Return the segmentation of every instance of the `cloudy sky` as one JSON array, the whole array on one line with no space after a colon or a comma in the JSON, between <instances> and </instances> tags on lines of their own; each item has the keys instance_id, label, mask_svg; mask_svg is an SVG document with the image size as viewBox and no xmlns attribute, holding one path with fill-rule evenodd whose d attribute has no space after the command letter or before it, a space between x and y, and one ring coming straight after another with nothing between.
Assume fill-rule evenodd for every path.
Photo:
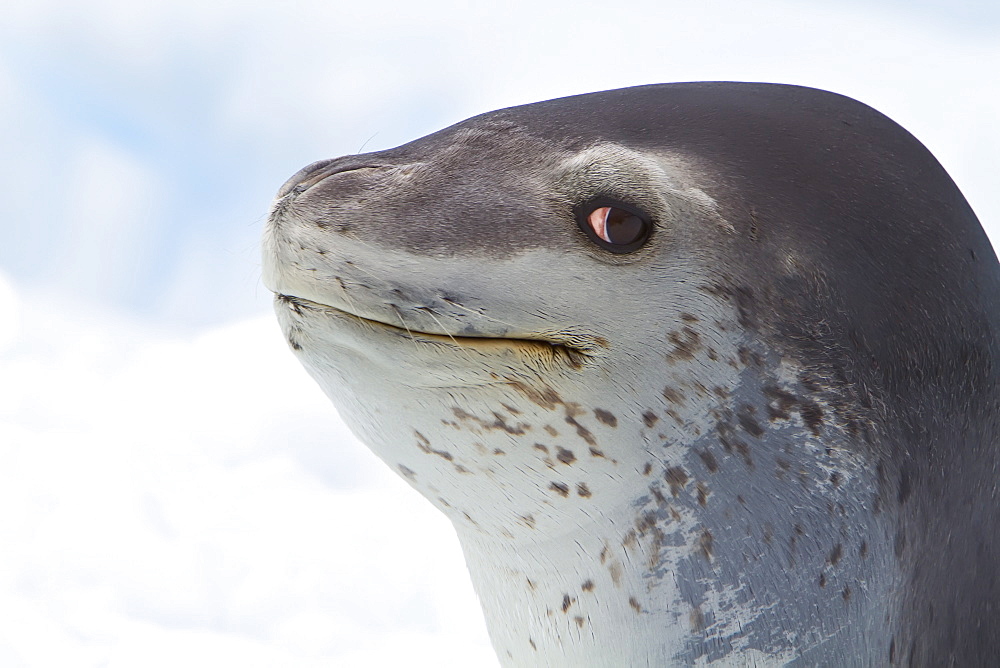
<instances>
[{"instance_id":1,"label":"cloudy sky","mask_svg":"<svg viewBox=\"0 0 1000 668\"><path fill-rule=\"evenodd\" d=\"M924 142L952 174L991 235L1000 234L1000 83L1000 5L991 2L873 1L531 2L483 3L293 2L262 4L228 1L35 0L4 8L0 32L0 346L0 666L276 666L495 666L456 541L447 523L352 439L324 398L284 348L259 279L258 240L270 197L288 176L315 159L395 146L479 112L564 95L645 83L699 80L775 81L826 88L855 97L890 115Z\"/></svg>"}]
</instances>

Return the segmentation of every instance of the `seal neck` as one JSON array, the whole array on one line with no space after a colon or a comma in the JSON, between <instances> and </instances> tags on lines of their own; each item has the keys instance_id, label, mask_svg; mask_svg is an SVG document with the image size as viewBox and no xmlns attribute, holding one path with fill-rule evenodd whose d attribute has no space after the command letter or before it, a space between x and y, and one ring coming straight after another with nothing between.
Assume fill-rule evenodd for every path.
<instances>
[{"instance_id":1,"label":"seal neck","mask_svg":"<svg viewBox=\"0 0 1000 668\"><path fill-rule=\"evenodd\" d=\"M670 488L599 510L556 533L489 534L463 524L455 524L496 651L504 666L678 666L719 659L737 665L768 665L802 659L816 663L871 665L884 649L877 640L892 637L891 592L899 586L889 512L873 513L870 503L878 475L845 449L803 447L789 455L785 437L758 441L755 452L759 465L749 466L734 455L723 461L707 486L689 479L678 466L663 474ZM836 485L828 484L828 468L842 472ZM775 460L778 475L763 462ZM634 480L622 484L635 490ZM786 466L779 454L795 464Z\"/></svg>"},{"instance_id":2,"label":"seal neck","mask_svg":"<svg viewBox=\"0 0 1000 668\"><path fill-rule=\"evenodd\" d=\"M621 534L606 516L587 526L553 539L532 542L498 540L471 532L458 532L495 650L503 666L638 666L671 665L670 648L683 647L685 631L674 614L663 608L663 602L677 600L680 592L663 592L676 586L671 579L653 581L648 570L657 556L648 551L640 540Z\"/></svg>"}]
</instances>

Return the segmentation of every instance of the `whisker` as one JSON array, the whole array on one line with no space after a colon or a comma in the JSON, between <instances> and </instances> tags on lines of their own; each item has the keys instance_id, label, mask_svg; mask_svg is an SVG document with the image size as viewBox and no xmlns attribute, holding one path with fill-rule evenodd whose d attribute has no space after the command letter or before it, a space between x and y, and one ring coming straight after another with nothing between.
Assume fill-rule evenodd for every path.
<instances>
[{"instance_id":1,"label":"whisker","mask_svg":"<svg viewBox=\"0 0 1000 668\"><path fill-rule=\"evenodd\" d=\"M485 319L505 325L517 331L517 326L513 324L485 314L465 306L445 297L441 297L441 300L455 307Z\"/></svg>"},{"instance_id":2,"label":"whisker","mask_svg":"<svg viewBox=\"0 0 1000 668\"><path fill-rule=\"evenodd\" d=\"M357 316L370 331L374 332L375 328L362 316L345 285L343 280L339 277L336 278L342 290L344 296L351 306L352 313Z\"/></svg>"},{"instance_id":3,"label":"whisker","mask_svg":"<svg viewBox=\"0 0 1000 668\"><path fill-rule=\"evenodd\" d=\"M449 333L438 318L433 313L431 309L427 307L419 307L419 310L426 312L437 324L440 327L441 331L451 339L455 346L462 350L464 354L468 357L470 361L475 361L469 353L466 347L460 345L451 333Z\"/></svg>"},{"instance_id":4,"label":"whisker","mask_svg":"<svg viewBox=\"0 0 1000 668\"><path fill-rule=\"evenodd\" d=\"M377 131L363 143L356 153L356 154L360 154L364 149L367 144L378 134L378 131Z\"/></svg>"},{"instance_id":5,"label":"whisker","mask_svg":"<svg viewBox=\"0 0 1000 668\"><path fill-rule=\"evenodd\" d=\"M404 328L407 332L414 347L415 351L419 353L419 349L417 345L416 340L413 336L411 331L397 306L394 304L389 304L393 310L397 315Z\"/></svg>"}]
</instances>

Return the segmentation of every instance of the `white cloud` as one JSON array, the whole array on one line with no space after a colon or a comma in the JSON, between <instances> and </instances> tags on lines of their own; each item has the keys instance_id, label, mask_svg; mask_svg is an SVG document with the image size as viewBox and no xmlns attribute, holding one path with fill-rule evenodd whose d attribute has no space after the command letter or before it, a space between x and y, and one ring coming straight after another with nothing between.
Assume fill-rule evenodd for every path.
<instances>
[{"instance_id":1,"label":"white cloud","mask_svg":"<svg viewBox=\"0 0 1000 668\"><path fill-rule=\"evenodd\" d=\"M0 321L0 354L13 345L20 335L21 320L20 313L20 301L13 286L4 275L0 273L0 313L3 317Z\"/></svg>"}]
</instances>

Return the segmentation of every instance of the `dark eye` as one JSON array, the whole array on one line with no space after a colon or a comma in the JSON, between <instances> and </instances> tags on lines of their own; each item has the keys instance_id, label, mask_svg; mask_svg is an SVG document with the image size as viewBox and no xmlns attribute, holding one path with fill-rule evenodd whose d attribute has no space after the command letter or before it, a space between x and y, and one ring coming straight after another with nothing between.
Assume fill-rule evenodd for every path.
<instances>
[{"instance_id":1,"label":"dark eye","mask_svg":"<svg viewBox=\"0 0 1000 668\"><path fill-rule=\"evenodd\" d=\"M652 227L649 216L634 207L602 199L590 201L586 206L577 210L578 223L585 233L598 245L614 253L630 253L641 247L649 237Z\"/></svg>"}]
</instances>

